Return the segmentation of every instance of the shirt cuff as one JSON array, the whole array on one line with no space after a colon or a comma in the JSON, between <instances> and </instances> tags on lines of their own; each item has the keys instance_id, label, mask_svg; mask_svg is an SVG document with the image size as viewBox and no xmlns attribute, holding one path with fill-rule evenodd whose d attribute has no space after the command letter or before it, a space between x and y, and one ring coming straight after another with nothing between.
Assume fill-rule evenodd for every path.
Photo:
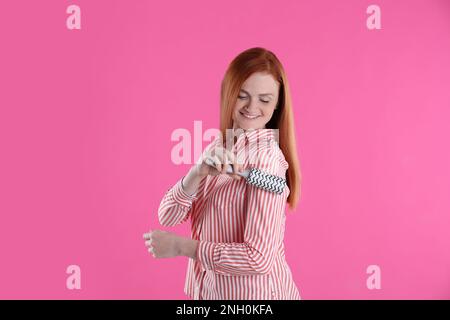
<instances>
[{"instance_id":1,"label":"shirt cuff","mask_svg":"<svg viewBox=\"0 0 450 320\"><path fill-rule=\"evenodd\" d=\"M183 189L182 182L184 178L183 176L176 184L175 184L173 192L173 196L174 200L180 204L187 206L191 206L193 201L197 198L197 192L192 195L190 195Z\"/></svg>"},{"instance_id":2,"label":"shirt cuff","mask_svg":"<svg viewBox=\"0 0 450 320\"><path fill-rule=\"evenodd\" d=\"M209 270L213 270L214 272L215 253L215 249L216 245L212 242L207 241L203 240L200 240L198 246L196 254L196 258L199 263L201 264L203 271Z\"/></svg>"}]
</instances>

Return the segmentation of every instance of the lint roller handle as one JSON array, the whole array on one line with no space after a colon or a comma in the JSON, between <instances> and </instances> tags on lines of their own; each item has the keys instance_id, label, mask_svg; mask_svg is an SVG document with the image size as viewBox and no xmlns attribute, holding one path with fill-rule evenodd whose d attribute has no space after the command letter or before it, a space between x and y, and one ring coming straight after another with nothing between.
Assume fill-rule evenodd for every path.
<instances>
[{"instance_id":1,"label":"lint roller handle","mask_svg":"<svg viewBox=\"0 0 450 320\"><path fill-rule=\"evenodd\" d=\"M267 191L279 194L283 193L284 190L287 184L286 180L284 178L274 175L269 174L256 168L251 168L253 169L243 171L242 173L236 173L245 178L247 183L259 188L263 189ZM215 168L213 161L208 158L205 161L205 163ZM233 173L232 165L227 168L227 173Z\"/></svg>"},{"instance_id":2,"label":"lint roller handle","mask_svg":"<svg viewBox=\"0 0 450 320\"><path fill-rule=\"evenodd\" d=\"M242 172L238 172L237 174L245 178L247 178L249 175L250 170L246 170ZM206 164L211 166L215 168L215 165L213 161L209 158L208 157L205 161ZM234 173L233 170L234 168L232 164L230 164L227 168L226 172L230 174Z\"/></svg>"}]
</instances>

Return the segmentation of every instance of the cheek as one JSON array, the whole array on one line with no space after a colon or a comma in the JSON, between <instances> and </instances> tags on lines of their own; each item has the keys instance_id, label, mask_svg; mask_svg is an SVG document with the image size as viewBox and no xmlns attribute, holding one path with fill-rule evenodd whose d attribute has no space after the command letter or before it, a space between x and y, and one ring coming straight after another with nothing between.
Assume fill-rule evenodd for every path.
<instances>
[{"instance_id":1,"label":"cheek","mask_svg":"<svg viewBox=\"0 0 450 320\"><path fill-rule=\"evenodd\" d=\"M274 113L275 107L269 107L265 109L264 108L263 113L264 117L272 117L273 113Z\"/></svg>"},{"instance_id":2,"label":"cheek","mask_svg":"<svg viewBox=\"0 0 450 320\"><path fill-rule=\"evenodd\" d=\"M245 106L245 103L239 102L237 102L235 106L233 114L238 115L239 115L239 111Z\"/></svg>"},{"instance_id":3,"label":"cheek","mask_svg":"<svg viewBox=\"0 0 450 320\"><path fill-rule=\"evenodd\" d=\"M239 111L239 107L240 106L236 105L233 111L233 116L237 116Z\"/></svg>"},{"instance_id":4,"label":"cheek","mask_svg":"<svg viewBox=\"0 0 450 320\"><path fill-rule=\"evenodd\" d=\"M235 105L235 110L239 110L243 108L245 106L245 102L243 101L237 101Z\"/></svg>"},{"instance_id":5,"label":"cheek","mask_svg":"<svg viewBox=\"0 0 450 320\"><path fill-rule=\"evenodd\" d=\"M234 120L236 121L238 119L239 115L239 110L238 106L236 106L232 114L233 121Z\"/></svg>"}]
</instances>

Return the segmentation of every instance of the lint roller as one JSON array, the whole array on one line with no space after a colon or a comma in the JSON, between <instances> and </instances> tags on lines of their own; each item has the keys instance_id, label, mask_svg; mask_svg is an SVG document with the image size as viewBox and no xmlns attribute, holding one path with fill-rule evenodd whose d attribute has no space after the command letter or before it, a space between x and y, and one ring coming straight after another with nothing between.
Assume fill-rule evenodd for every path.
<instances>
[{"instance_id":1,"label":"lint roller","mask_svg":"<svg viewBox=\"0 0 450 320\"><path fill-rule=\"evenodd\" d=\"M259 188L275 193L280 194L282 193L286 186L286 180L278 176L269 174L260 170L256 168L252 168L249 170L245 170L237 174L245 178L247 183ZM205 161L206 164L215 167L214 163L209 157ZM231 174L233 171L232 164L229 165L226 172Z\"/></svg>"}]
</instances>

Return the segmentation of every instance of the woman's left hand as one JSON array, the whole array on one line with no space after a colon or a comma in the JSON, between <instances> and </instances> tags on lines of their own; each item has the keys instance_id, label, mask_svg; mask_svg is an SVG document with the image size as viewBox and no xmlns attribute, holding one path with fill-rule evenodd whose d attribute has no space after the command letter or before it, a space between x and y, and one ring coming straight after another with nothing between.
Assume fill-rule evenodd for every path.
<instances>
[{"instance_id":1,"label":"woman's left hand","mask_svg":"<svg viewBox=\"0 0 450 320\"><path fill-rule=\"evenodd\" d=\"M181 252L180 247L181 237L173 233L160 230L153 230L149 232L144 234L143 236L145 240L145 245L150 253L156 258L167 258L179 256Z\"/></svg>"}]
</instances>

